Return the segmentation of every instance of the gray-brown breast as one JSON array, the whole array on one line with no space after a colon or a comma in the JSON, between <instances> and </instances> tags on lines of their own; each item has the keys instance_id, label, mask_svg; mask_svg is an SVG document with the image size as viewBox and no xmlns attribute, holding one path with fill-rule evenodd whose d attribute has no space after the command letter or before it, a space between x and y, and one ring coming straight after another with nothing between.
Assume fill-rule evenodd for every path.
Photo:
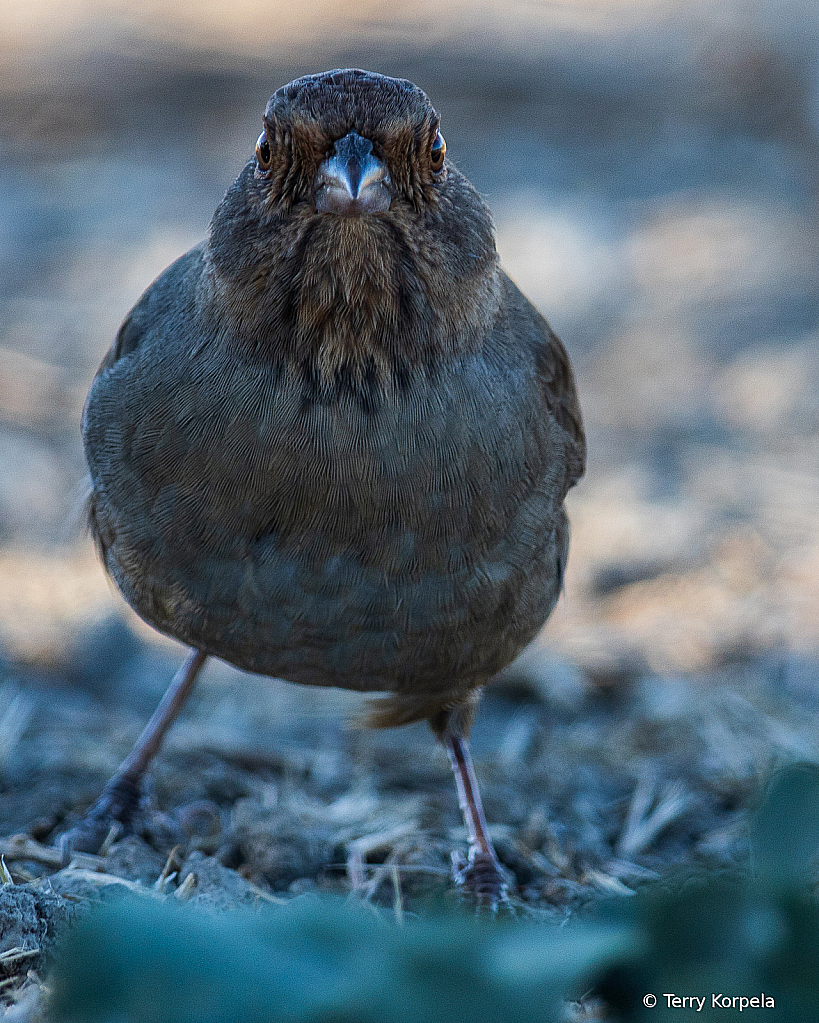
<instances>
[{"instance_id":1,"label":"gray-brown breast","mask_svg":"<svg viewBox=\"0 0 819 1023\"><path fill-rule=\"evenodd\" d=\"M545 620L558 596L568 537L563 507L569 437L547 410L532 345L517 344L503 316L481 352L448 361L432 374L420 369L386 391L374 407L342 388L332 399L311 399L297 367L244 352L234 336L212 329L192 293L163 318L163 295L198 272L196 250L170 269L138 307L116 354L105 361L88 397L83 432L94 489L93 517L109 570L136 611L159 629L246 669L304 683L411 694L419 705L481 684L514 656Z\"/></svg>"}]
</instances>

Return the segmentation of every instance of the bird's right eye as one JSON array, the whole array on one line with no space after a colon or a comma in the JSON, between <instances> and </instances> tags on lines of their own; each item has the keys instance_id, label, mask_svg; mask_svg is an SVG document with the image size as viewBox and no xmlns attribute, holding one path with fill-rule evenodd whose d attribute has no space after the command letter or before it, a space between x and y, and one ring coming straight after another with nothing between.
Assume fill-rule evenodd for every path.
<instances>
[{"instance_id":1,"label":"bird's right eye","mask_svg":"<svg viewBox=\"0 0 819 1023\"><path fill-rule=\"evenodd\" d=\"M258 166L260 170L265 171L269 170L272 162L272 156L270 146L265 132L262 132L257 141L256 148L256 157Z\"/></svg>"},{"instance_id":2,"label":"bird's right eye","mask_svg":"<svg viewBox=\"0 0 819 1023\"><path fill-rule=\"evenodd\" d=\"M436 173L440 171L443 167L446 151L446 143L440 131L437 131L432 146L430 154L431 162L431 169Z\"/></svg>"}]
</instances>

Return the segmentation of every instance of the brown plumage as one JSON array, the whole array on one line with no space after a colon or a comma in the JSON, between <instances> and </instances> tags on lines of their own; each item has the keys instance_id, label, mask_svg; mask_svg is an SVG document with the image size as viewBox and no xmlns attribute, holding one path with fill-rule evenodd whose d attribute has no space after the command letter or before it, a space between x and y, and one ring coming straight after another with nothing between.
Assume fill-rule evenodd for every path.
<instances>
[{"instance_id":1,"label":"brown plumage","mask_svg":"<svg viewBox=\"0 0 819 1023\"><path fill-rule=\"evenodd\" d=\"M257 150L214 214L208 239L179 259L152 284L126 319L91 388L82 423L91 480L90 521L106 567L135 611L158 629L241 668L298 682L386 693L373 707L369 723L389 727L427 718L453 755L453 742L464 744L477 692L539 631L559 596L569 542L564 495L584 472L584 436L571 367L560 340L499 267L489 213L471 184L444 157L438 116L422 91L409 82L349 69L302 78L279 90L268 104ZM471 886L495 902L503 884L495 883Z\"/></svg>"}]
</instances>

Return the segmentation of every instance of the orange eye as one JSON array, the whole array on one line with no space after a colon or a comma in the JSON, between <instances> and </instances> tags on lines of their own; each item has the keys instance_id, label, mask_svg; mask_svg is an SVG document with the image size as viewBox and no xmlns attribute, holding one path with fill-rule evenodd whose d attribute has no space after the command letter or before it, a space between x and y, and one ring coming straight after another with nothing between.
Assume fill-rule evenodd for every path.
<instances>
[{"instance_id":1,"label":"orange eye","mask_svg":"<svg viewBox=\"0 0 819 1023\"><path fill-rule=\"evenodd\" d=\"M446 144L442 134L438 131L433 142L430 154L431 164L431 168L433 172L437 172L441 170L443 166L446 152Z\"/></svg>"},{"instance_id":2,"label":"orange eye","mask_svg":"<svg viewBox=\"0 0 819 1023\"><path fill-rule=\"evenodd\" d=\"M256 157L259 170L266 171L271 167L272 158L270 146L264 131L257 140L256 149Z\"/></svg>"}]
</instances>

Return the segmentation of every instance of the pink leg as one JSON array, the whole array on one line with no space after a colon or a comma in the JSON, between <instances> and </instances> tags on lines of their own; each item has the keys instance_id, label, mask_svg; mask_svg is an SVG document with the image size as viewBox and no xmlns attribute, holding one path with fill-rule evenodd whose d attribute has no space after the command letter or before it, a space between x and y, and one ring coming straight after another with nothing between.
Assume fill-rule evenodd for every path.
<instances>
[{"instance_id":1,"label":"pink leg","mask_svg":"<svg viewBox=\"0 0 819 1023\"><path fill-rule=\"evenodd\" d=\"M99 849L113 826L127 827L139 802L142 780L166 733L176 719L192 690L198 675L207 657L204 652L193 650L178 670L154 713L130 752L107 783L99 797L82 818L60 841L64 860L68 860L73 849L95 852Z\"/></svg>"},{"instance_id":2,"label":"pink leg","mask_svg":"<svg viewBox=\"0 0 819 1023\"><path fill-rule=\"evenodd\" d=\"M472 894L478 904L495 910L500 902L507 901L507 885L489 835L467 739L459 730L447 731L441 736L450 759L458 791L460 805L468 831L469 845L468 864L456 874L456 881Z\"/></svg>"}]
</instances>

